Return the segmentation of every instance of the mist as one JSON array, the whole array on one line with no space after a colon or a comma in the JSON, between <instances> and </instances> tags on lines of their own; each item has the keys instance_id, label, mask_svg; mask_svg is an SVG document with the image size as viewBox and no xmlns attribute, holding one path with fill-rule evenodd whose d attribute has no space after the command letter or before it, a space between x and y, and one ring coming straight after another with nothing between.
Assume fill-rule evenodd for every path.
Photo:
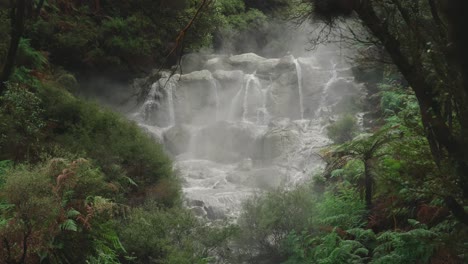
<instances>
[{"instance_id":1,"label":"mist","mask_svg":"<svg viewBox=\"0 0 468 264\"><path fill-rule=\"evenodd\" d=\"M129 116L164 146L173 159L183 181L183 189L188 205L198 216L212 219L236 219L241 209L242 202L254 193L277 188L289 188L306 181L324 165L318 154L320 149L331 143L325 134L325 127L343 113L348 111L349 102L358 104L362 93L361 85L355 83L347 57L348 49L335 45L320 45L310 50L310 35L314 30L314 24L306 23L298 27L288 23L274 23L268 32L264 30L261 37L252 37L253 32L248 32L238 38L252 41L221 44L217 50L208 50L185 55L175 75L171 70L156 71L151 75L136 81L134 86L143 93L143 100Z\"/></svg>"}]
</instances>

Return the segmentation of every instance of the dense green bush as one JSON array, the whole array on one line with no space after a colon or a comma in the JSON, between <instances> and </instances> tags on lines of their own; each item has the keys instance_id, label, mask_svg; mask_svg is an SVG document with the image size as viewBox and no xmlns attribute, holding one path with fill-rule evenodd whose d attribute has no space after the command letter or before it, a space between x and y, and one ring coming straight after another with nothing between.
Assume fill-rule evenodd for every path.
<instances>
[{"instance_id":1,"label":"dense green bush","mask_svg":"<svg viewBox=\"0 0 468 264\"><path fill-rule=\"evenodd\" d=\"M130 76L129 71L135 73L135 69L146 67L153 67L164 62L169 51L173 46L177 35L188 23L194 15L199 5L199 1L194 0L162 1L139 0L131 2L122 1L114 3L101 1L99 7L79 1L70 1L66 3L47 2L43 7L42 14L36 19L29 19L26 34L36 48L48 52L52 62L75 72L84 72L90 74L89 70L97 70L102 74L114 74L118 73ZM199 16L196 22L184 36L184 49L193 51L203 46L209 46L211 42L211 35L219 24L219 14L210 6L203 10L203 14Z\"/></svg>"},{"instance_id":2,"label":"dense green bush","mask_svg":"<svg viewBox=\"0 0 468 264\"><path fill-rule=\"evenodd\" d=\"M26 87L15 84L10 84L8 89L0 98L0 160L5 159L10 159L17 162L29 157L40 150L40 142L43 138L42 131L45 125L43 117L44 111L42 107L42 100L35 94L29 91Z\"/></svg>"},{"instance_id":3,"label":"dense green bush","mask_svg":"<svg viewBox=\"0 0 468 264\"><path fill-rule=\"evenodd\" d=\"M207 226L202 220L196 218L189 210L182 208L163 209L153 204L147 204L145 207L134 209L127 218L121 225L120 232L123 244L130 254L135 259L133 263L165 263L192 264L213 263L214 257L218 257L225 246L226 240L235 230L230 227L226 227L220 228Z\"/></svg>"},{"instance_id":4,"label":"dense green bush","mask_svg":"<svg viewBox=\"0 0 468 264\"><path fill-rule=\"evenodd\" d=\"M179 192L179 184L172 170L172 164L160 145L155 142L147 135L139 129L137 125L125 119L112 111L103 109L94 104L76 98L63 89L57 89L52 84L42 88L40 94L43 99L46 119L50 129L47 133L50 146L56 145L73 153L80 153L85 156L92 158L105 174L107 180L112 182L118 187L124 187L128 189L132 184L136 184L141 192L150 187L152 197L169 206L178 202Z\"/></svg>"},{"instance_id":5,"label":"dense green bush","mask_svg":"<svg viewBox=\"0 0 468 264\"><path fill-rule=\"evenodd\" d=\"M52 159L44 163L33 166L19 165L14 168L8 168L0 176L4 179L4 184L0 185L0 234L3 238L0 242L0 258L2 263L38 263L42 261L49 263L84 263L88 257L97 255L99 249L120 253L124 251L113 228L103 228L112 224L110 221L118 210L118 206L102 196L113 194L101 172L85 159L77 159L73 161L62 159ZM102 247L95 247L98 242Z\"/></svg>"},{"instance_id":6,"label":"dense green bush","mask_svg":"<svg viewBox=\"0 0 468 264\"><path fill-rule=\"evenodd\" d=\"M288 236L292 232L300 232L310 229L312 218L315 218L316 210L316 199L313 193L310 191L309 186L302 186L292 191L280 190L269 192L264 195L255 197L245 202L242 214L239 219L238 223L240 230L235 239L234 251L232 263L279 263L287 259L287 255L283 250L283 244Z\"/></svg>"}]
</instances>

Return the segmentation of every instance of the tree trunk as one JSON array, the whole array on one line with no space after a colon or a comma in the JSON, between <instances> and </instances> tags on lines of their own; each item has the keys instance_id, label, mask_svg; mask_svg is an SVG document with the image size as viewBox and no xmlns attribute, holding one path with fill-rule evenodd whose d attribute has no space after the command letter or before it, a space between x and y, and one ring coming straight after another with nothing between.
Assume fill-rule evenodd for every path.
<instances>
[{"instance_id":1,"label":"tree trunk","mask_svg":"<svg viewBox=\"0 0 468 264\"><path fill-rule=\"evenodd\" d=\"M446 123L440 112L435 109L439 108L437 101L438 92L434 85L426 80L422 65L420 61L416 61L410 62L407 56L403 52L399 41L389 30L384 20L380 19L376 13L371 0L363 0L360 5L356 7L356 11L359 17L376 38L378 38L389 54L393 61L407 81L415 93L418 100L423 125L426 131L429 142L433 151L434 160L441 156L441 147L445 149L451 162L455 163L456 169L456 175L465 198L468 198L468 149L466 141L463 137L456 137L449 128ZM468 217L465 211L461 210L454 211L462 205L452 206L457 203L455 199L451 199L451 205L447 204L447 208L451 209L454 216L462 222ZM462 119L467 113L462 110ZM467 1L457 0L459 2L465 2ZM460 124L466 121L460 120ZM464 39L466 34L462 34ZM463 86L458 88L463 90Z\"/></svg>"},{"instance_id":2,"label":"tree trunk","mask_svg":"<svg viewBox=\"0 0 468 264\"><path fill-rule=\"evenodd\" d=\"M366 209L369 210L371 209L372 205L372 197L373 181L371 171L371 161L369 158L365 158L364 163L365 184L365 195Z\"/></svg>"},{"instance_id":3,"label":"tree trunk","mask_svg":"<svg viewBox=\"0 0 468 264\"><path fill-rule=\"evenodd\" d=\"M16 6L14 5L11 6L11 28L10 43L8 52L6 60L0 80L0 93L1 95L4 91L7 85L4 83L8 81L13 71L15 65L15 61L20 40L24 30L25 14L25 10L26 0L18 0Z\"/></svg>"}]
</instances>

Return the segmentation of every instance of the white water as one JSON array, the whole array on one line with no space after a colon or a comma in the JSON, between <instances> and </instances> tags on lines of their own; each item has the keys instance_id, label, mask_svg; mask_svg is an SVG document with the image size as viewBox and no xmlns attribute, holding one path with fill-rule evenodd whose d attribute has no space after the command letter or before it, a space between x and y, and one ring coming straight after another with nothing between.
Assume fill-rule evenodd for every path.
<instances>
[{"instance_id":1,"label":"white water","mask_svg":"<svg viewBox=\"0 0 468 264\"><path fill-rule=\"evenodd\" d=\"M294 62L296 70L298 82L299 100L300 113L301 119L304 119L304 111L303 100L302 75L302 69L298 60L299 59L295 59Z\"/></svg>"},{"instance_id":2,"label":"white water","mask_svg":"<svg viewBox=\"0 0 468 264\"><path fill-rule=\"evenodd\" d=\"M213 90L213 92L215 96L216 115L216 120L218 120L219 116L219 108L220 110L219 101L219 96L218 89L219 91L218 82L214 79L212 80L210 80L211 85Z\"/></svg>"},{"instance_id":3,"label":"white water","mask_svg":"<svg viewBox=\"0 0 468 264\"><path fill-rule=\"evenodd\" d=\"M134 118L150 133L163 143L174 159L175 167L183 178L183 190L187 200L187 205L198 215L207 217L213 220L226 217L235 219L239 213L242 201L256 192L299 184L307 180L324 165L318 154L319 150L330 142L323 133L323 117L333 115L333 107L329 106L331 96L336 102L339 98L336 86L340 76L338 64L334 64L330 71L331 58L322 66L313 58L301 58L300 62L291 56L278 59L266 59L253 54L243 54L231 57L224 64L214 65L222 59L210 59L205 69L169 78L166 73L153 85L144 103Z\"/></svg>"},{"instance_id":4,"label":"white water","mask_svg":"<svg viewBox=\"0 0 468 264\"><path fill-rule=\"evenodd\" d=\"M168 83L170 84L166 86L168 105L168 109L170 121L170 126L173 126L175 123L174 102L173 104L173 87L172 83Z\"/></svg>"}]
</instances>

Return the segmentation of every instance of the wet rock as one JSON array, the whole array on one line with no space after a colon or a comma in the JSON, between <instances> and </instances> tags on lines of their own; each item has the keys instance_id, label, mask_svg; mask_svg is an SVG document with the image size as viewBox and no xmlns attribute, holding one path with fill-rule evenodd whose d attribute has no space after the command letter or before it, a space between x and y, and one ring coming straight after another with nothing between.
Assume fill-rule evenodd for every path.
<instances>
[{"instance_id":1,"label":"wet rock","mask_svg":"<svg viewBox=\"0 0 468 264\"><path fill-rule=\"evenodd\" d=\"M206 207L206 205L204 208L206 212L207 216L208 219L213 220L217 220L224 219L226 218L225 214L222 209L216 207L210 206Z\"/></svg>"},{"instance_id":2,"label":"wet rock","mask_svg":"<svg viewBox=\"0 0 468 264\"><path fill-rule=\"evenodd\" d=\"M207 214L205 210L201 207L191 207L190 209L193 213L195 216L200 217L206 217Z\"/></svg>"},{"instance_id":3,"label":"wet rock","mask_svg":"<svg viewBox=\"0 0 468 264\"><path fill-rule=\"evenodd\" d=\"M212 79L212 75L210 71L206 70L202 70L200 71L196 71L181 75L179 81L182 82L191 82L204 81L208 81Z\"/></svg>"},{"instance_id":4,"label":"wet rock","mask_svg":"<svg viewBox=\"0 0 468 264\"><path fill-rule=\"evenodd\" d=\"M189 200L188 202L188 206L192 207L193 206L201 207L205 206L205 203L203 201L199 200Z\"/></svg>"},{"instance_id":5,"label":"wet rock","mask_svg":"<svg viewBox=\"0 0 468 264\"><path fill-rule=\"evenodd\" d=\"M271 85L271 92L267 100L267 108L270 113L274 116L281 117L287 117L292 119L296 119L300 117L299 97L298 82L297 75L295 71L291 71L289 72L285 72L281 74L275 79Z\"/></svg>"},{"instance_id":6,"label":"wet rock","mask_svg":"<svg viewBox=\"0 0 468 264\"><path fill-rule=\"evenodd\" d=\"M187 151L190 142L191 134L190 128L184 125L177 124L165 131L163 136L166 149L173 155L178 155Z\"/></svg>"},{"instance_id":7,"label":"wet rock","mask_svg":"<svg viewBox=\"0 0 468 264\"><path fill-rule=\"evenodd\" d=\"M279 65L280 61L280 59L265 59L267 60L260 61L257 66L257 74L262 75L266 75L271 76L272 74L276 74L278 71L279 70L275 68Z\"/></svg>"},{"instance_id":8,"label":"wet rock","mask_svg":"<svg viewBox=\"0 0 468 264\"><path fill-rule=\"evenodd\" d=\"M175 111L176 121L180 123L189 123L199 125L205 124L206 122L215 118L216 112L216 96L214 79L209 71L205 70L198 71L187 74L181 75L175 95Z\"/></svg>"},{"instance_id":9,"label":"wet rock","mask_svg":"<svg viewBox=\"0 0 468 264\"><path fill-rule=\"evenodd\" d=\"M229 182L237 184L246 184L248 179L249 179L250 175L249 176L246 172L238 171L232 171L234 172L230 172L226 177L226 180Z\"/></svg>"},{"instance_id":10,"label":"wet rock","mask_svg":"<svg viewBox=\"0 0 468 264\"><path fill-rule=\"evenodd\" d=\"M182 57L181 62L182 71L185 73L202 70L204 67L205 56L199 53L189 53L191 54L187 54Z\"/></svg>"},{"instance_id":11,"label":"wet rock","mask_svg":"<svg viewBox=\"0 0 468 264\"><path fill-rule=\"evenodd\" d=\"M220 121L205 127L197 134L196 140L196 151L197 156L221 162L236 162L245 157L251 157L256 146L257 129L254 124L240 123L233 123L224 121Z\"/></svg>"},{"instance_id":12,"label":"wet rock","mask_svg":"<svg viewBox=\"0 0 468 264\"><path fill-rule=\"evenodd\" d=\"M217 70L213 73L213 77L220 81L225 82L227 81L232 82L238 82L238 81L243 79L244 74L242 71L238 70L229 71L221 70Z\"/></svg>"},{"instance_id":13,"label":"wet rock","mask_svg":"<svg viewBox=\"0 0 468 264\"><path fill-rule=\"evenodd\" d=\"M213 72L217 70L232 70L232 66L230 64L229 60L227 56L222 56L218 57L212 58L206 61L204 65L204 68Z\"/></svg>"},{"instance_id":14,"label":"wet rock","mask_svg":"<svg viewBox=\"0 0 468 264\"><path fill-rule=\"evenodd\" d=\"M273 167L269 168L263 168L255 170L248 173L247 185L263 189L274 189L279 187L285 183L286 179L286 175L282 173L276 168Z\"/></svg>"},{"instance_id":15,"label":"wet rock","mask_svg":"<svg viewBox=\"0 0 468 264\"><path fill-rule=\"evenodd\" d=\"M281 127L280 128L276 128L269 131L263 136L262 145L262 150L264 162L268 163L279 157L284 153L286 153L300 145L300 136L298 132L293 130L289 130L285 128Z\"/></svg>"},{"instance_id":16,"label":"wet rock","mask_svg":"<svg viewBox=\"0 0 468 264\"><path fill-rule=\"evenodd\" d=\"M260 63L266 60L266 59L253 53L248 53L244 54L236 55L229 57L229 62L232 67L236 69L241 69L245 72L250 73L256 71Z\"/></svg>"},{"instance_id":17,"label":"wet rock","mask_svg":"<svg viewBox=\"0 0 468 264\"><path fill-rule=\"evenodd\" d=\"M237 169L243 171L248 171L252 169L253 165L252 159L251 158L248 158L244 159L238 164Z\"/></svg>"}]
</instances>

